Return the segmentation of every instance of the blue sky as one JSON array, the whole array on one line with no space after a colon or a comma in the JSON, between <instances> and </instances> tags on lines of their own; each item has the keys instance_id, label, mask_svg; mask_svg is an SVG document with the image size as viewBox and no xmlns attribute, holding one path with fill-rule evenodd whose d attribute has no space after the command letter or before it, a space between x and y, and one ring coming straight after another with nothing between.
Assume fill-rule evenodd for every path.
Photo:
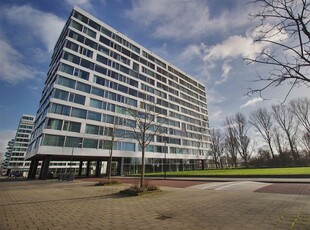
<instances>
[{"instance_id":1,"label":"blue sky","mask_svg":"<svg viewBox=\"0 0 310 230\"><path fill-rule=\"evenodd\" d=\"M268 99L263 101L258 95L246 96L249 87L259 87L259 83L254 83L258 72L263 73L269 70L264 66L246 65L242 58L254 55L264 47L257 45L253 45L257 24L249 20L249 13L257 11L257 6L246 4L246 1L218 0L107 0L55 0L51 1L33 0L0 0L0 152L4 151L8 140L14 137L19 120L22 114L36 114L53 47L74 4L78 6L137 42L205 84L207 91L210 122L211 127L220 127L225 117L240 112L247 114L252 110L260 106L268 106L283 101L285 93L289 86L285 84L281 87L268 90L264 93L264 97ZM301 96L310 96L307 88L297 88L291 93L290 98Z\"/></svg>"}]
</instances>

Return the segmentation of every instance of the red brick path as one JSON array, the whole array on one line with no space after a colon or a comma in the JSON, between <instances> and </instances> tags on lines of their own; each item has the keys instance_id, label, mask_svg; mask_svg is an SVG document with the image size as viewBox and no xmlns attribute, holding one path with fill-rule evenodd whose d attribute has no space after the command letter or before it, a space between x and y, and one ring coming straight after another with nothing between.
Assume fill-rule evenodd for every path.
<instances>
[{"instance_id":1,"label":"red brick path","mask_svg":"<svg viewBox=\"0 0 310 230\"><path fill-rule=\"evenodd\" d=\"M261 188L254 191L254 192L269 193L287 194L302 195L310 195L310 184L304 184L286 183L275 183Z\"/></svg>"}]
</instances>

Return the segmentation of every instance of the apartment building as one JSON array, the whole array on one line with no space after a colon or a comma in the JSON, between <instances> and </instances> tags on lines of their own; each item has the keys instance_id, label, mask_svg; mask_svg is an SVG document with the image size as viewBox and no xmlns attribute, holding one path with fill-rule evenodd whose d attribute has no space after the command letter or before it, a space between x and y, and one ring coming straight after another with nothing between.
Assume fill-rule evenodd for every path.
<instances>
[{"instance_id":1,"label":"apartment building","mask_svg":"<svg viewBox=\"0 0 310 230\"><path fill-rule=\"evenodd\" d=\"M164 164L169 165L169 170L181 170L203 168L209 147L209 130L206 94L204 85L182 71L116 30L102 22L78 7L74 7L55 46L41 98L27 155L27 159L31 160L30 171L30 179L36 170L39 160L43 161L40 177L44 178L49 170L50 161L62 161L79 162L80 170L83 164L87 164L86 176L89 175L89 167L94 161L96 176L102 172L102 162L107 161L111 139L111 130L116 132L116 140L113 146L113 158L116 174L129 174L138 172L141 162L141 148L133 132L137 121L128 111L134 111L138 114L144 114L146 108L153 107L156 114L156 124L162 126L162 132L155 135L146 149L146 171L162 171Z\"/></svg>"}]
</instances>

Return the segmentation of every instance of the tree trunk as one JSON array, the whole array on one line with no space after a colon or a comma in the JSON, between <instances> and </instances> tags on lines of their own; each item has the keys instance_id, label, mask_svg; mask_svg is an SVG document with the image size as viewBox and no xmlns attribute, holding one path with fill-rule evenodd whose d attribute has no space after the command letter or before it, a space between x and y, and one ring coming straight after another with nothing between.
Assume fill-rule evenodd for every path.
<instances>
[{"instance_id":1,"label":"tree trunk","mask_svg":"<svg viewBox=\"0 0 310 230\"><path fill-rule=\"evenodd\" d=\"M141 174L140 183L140 187L143 187L144 185L144 179L145 163L145 147L144 145L140 147L142 147L142 159Z\"/></svg>"},{"instance_id":2,"label":"tree trunk","mask_svg":"<svg viewBox=\"0 0 310 230\"><path fill-rule=\"evenodd\" d=\"M112 150L110 150L110 153L108 165L108 182L112 181L111 180L111 176L112 164Z\"/></svg>"}]
</instances>

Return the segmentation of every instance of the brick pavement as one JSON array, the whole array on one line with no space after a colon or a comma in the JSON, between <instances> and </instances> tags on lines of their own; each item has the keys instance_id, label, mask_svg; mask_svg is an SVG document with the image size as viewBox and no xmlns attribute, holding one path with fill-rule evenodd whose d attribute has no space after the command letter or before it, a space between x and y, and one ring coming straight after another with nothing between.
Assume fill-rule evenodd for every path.
<instances>
[{"instance_id":1,"label":"brick pavement","mask_svg":"<svg viewBox=\"0 0 310 230\"><path fill-rule=\"evenodd\" d=\"M303 195L289 195L266 193L259 193L236 191L197 190L185 188L174 188L162 187L163 192L139 197L128 197L119 195L118 191L125 187L124 185L103 187L93 186L94 182L87 182L77 181L69 183L31 181L13 182L0 183L0 230L15 229L149 229L310 229L310 197Z\"/></svg>"}]
</instances>

